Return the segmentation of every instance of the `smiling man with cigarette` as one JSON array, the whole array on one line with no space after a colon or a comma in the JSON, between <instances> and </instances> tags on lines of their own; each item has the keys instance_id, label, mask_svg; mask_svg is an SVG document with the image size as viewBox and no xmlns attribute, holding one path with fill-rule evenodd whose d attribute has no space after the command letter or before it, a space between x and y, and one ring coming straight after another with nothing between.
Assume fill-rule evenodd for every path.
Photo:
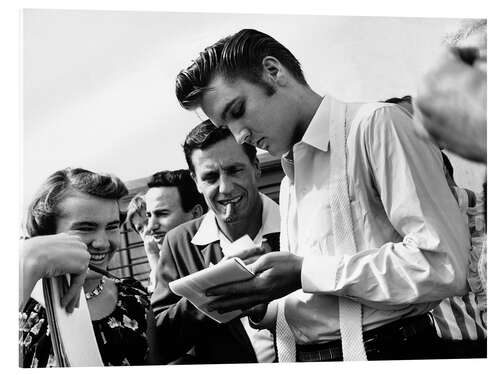
<instances>
[{"instance_id":1,"label":"smiling man with cigarette","mask_svg":"<svg viewBox=\"0 0 500 375\"><path fill-rule=\"evenodd\" d=\"M225 251L231 243L245 235L250 236L257 247L279 249L279 231L280 221L278 205L269 198L258 192L257 183L260 171L255 147L245 144L241 145L237 143L228 129L219 129L208 120L193 128L186 138L184 148L187 163L200 193L202 193L210 211L204 216L181 225L168 233L163 243L157 273L157 286L152 297L152 305L156 321L157 346L156 350L160 355L159 362L168 363L177 360L193 347L196 363L228 363L273 362L275 358L274 342L270 332L266 330L260 331L250 327L247 316L224 324L218 324L202 313L187 300L174 294L167 285L172 281L209 267L230 255Z\"/></svg>"}]
</instances>

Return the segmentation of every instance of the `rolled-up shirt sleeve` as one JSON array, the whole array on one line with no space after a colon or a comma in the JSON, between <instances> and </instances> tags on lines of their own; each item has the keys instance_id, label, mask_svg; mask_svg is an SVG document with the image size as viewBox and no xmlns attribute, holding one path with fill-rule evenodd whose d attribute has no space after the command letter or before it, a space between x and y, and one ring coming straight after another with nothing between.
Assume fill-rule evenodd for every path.
<instances>
[{"instance_id":1,"label":"rolled-up shirt sleeve","mask_svg":"<svg viewBox=\"0 0 500 375\"><path fill-rule=\"evenodd\" d=\"M418 137L414 130L412 120L402 111L394 107L383 107L376 110L359 124L359 143L354 151L362 153L366 156L373 183L388 219L401 238L401 242L387 242L376 248L360 249L353 255L345 255L338 251L333 251L334 256L305 256L303 262L301 279L304 292L330 294L349 297L364 303L387 306L437 301L453 295L463 295L466 291L466 275L470 245L470 239L465 220L461 214L444 177L440 152L434 145Z\"/></svg>"}]
</instances>

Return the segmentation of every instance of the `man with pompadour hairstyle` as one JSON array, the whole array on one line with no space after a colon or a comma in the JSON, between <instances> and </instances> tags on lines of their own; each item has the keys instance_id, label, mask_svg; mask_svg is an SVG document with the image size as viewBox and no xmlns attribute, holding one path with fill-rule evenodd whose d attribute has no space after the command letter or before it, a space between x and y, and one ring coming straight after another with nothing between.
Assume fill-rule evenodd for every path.
<instances>
[{"instance_id":1,"label":"man with pompadour hairstyle","mask_svg":"<svg viewBox=\"0 0 500 375\"><path fill-rule=\"evenodd\" d=\"M202 95L208 87L209 81L214 74L219 74L230 80L241 77L264 88L270 96L274 91L272 86L268 85L266 81L262 79L260 65L263 58L268 55L276 57L288 70L299 83L308 86L299 62L288 49L269 36L254 30L243 30L233 36L224 38L204 50L188 69L181 70L176 79L176 95L181 105L186 109L193 109L200 106Z\"/></svg>"},{"instance_id":2,"label":"man with pompadour hairstyle","mask_svg":"<svg viewBox=\"0 0 500 375\"><path fill-rule=\"evenodd\" d=\"M249 266L257 276L251 280L210 289L208 293L220 297L209 307L220 312L247 308L269 302L265 316L251 316L254 324L261 327L276 327L279 361L377 360L438 358L442 355L429 311L444 298L465 293L469 238L467 229L442 172L442 160L437 146L417 137L410 116L399 107L385 103L344 103L328 95L322 96L307 85L297 60L287 48L270 36L257 30L244 29L207 47L190 66L179 73L176 83L176 96L185 109L200 108L216 126L230 129L237 141L249 143L281 158L285 175L280 188L281 232L281 251L265 254Z\"/></svg>"}]
</instances>

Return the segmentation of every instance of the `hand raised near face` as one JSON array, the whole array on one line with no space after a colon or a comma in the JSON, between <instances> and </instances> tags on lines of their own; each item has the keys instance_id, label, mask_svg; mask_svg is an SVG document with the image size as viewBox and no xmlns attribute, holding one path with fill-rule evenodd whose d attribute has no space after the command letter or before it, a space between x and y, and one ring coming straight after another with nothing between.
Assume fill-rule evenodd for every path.
<instances>
[{"instance_id":1,"label":"hand raised near face","mask_svg":"<svg viewBox=\"0 0 500 375\"><path fill-rule=\"evenodd\" d=\"M21 242L21 255L20 260L22 265L23 279L27 285L33 285L38 280L42 278L47 278L70 274L71 278L70 282L70 286L68 290L61 300L61 304L69 312L73 311L74 307L78 306L81 290L87 273L90 256L86 246L78 236L65 233L61 233L53 235L39 236L28 239ZM29 289L28 295L32 292Z\"/></svg>"},{"instance_id":2,"label":"hand raised near face","mask_svg":"<svg viewBox=\"0 0 500 375\"><path fill-rule=\"evenodd\" d=\"M143 233L141 237L143 241L144 247L146 254L150 254L155 256L159 256L160 248L158 244L152 235L152 231L148 229L143 232Z\"/></svg>"}]
</instances>

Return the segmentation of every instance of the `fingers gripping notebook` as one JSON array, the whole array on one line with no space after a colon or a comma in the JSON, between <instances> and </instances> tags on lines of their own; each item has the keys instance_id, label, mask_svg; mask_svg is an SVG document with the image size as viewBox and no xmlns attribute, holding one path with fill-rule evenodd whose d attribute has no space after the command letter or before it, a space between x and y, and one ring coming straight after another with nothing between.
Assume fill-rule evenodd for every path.
<instances>
[{"instance_id":1,"label":"fingers gripping notebook","mask_svg":"<svg viewBox=\"0 0 500 375\"><path fill-rule=\"evenodd\" d=\"M237 258L230 258L210 267L169 283L170 289L176 294L180 296L185 297L197 308L202 312L219 323L225 323L237 317L242 314L242 310L237 310L221 314L215 311L207 311L207 305L219 297L207 297L206 292L208 289L216 286L229 283L248 280L255 276L247 267L241 259ZM225 254L230 255L255 246L248 234L237 241L233 242L230 249L225 249Z\"/></svg>"}]
</instances>

